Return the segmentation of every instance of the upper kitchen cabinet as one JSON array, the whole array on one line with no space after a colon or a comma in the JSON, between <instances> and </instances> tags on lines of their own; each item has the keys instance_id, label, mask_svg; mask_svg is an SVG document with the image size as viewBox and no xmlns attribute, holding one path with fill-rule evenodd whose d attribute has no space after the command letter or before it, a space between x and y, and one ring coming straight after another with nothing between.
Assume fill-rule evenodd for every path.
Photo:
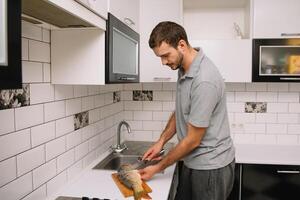
<instances>
[{"instance_id":1,"label":"upper kitchen cabinet","mask_svg":"<svg viewBox=\"0 0 300 200\"><path fill-rule=\"evenodd\" d=\"M216 64L226 82L251 82L251 31L251 23L252 4L251 0L183 0L183 24L188 36L190 42L193 47L199 47L203 48L203 52Z\"/></svg>"},{"instance_id":2,"label":"upper kitchen cabinet","mask_svg":"<svg viewBox=\"0 0 300 200\"><path fill-rule=\"evenodd\" d=\"M140 0L140 56L140 82L177 82L177 71L173 71L168 67L162 65L160 58L156 56L148 44L149 37L152 30L159 22L164 21L173 21L182 24L182 0Z\"/></svg>"},{"instance_id":3,"label":"upper kitchen cabinet","mask_svg":"<svg viewBox=\"0 0 300 200\"><path fill-rule=\"evenodd\" d=\"M98 15L105 19L107 19L108 2L108 0L75 0L80 3L93 12Z\"/></svg>"},{"instance_id":4,"label":"upper kitchen cabinet","mask_svg":"<svg viewBox=\"0 0 300 200\"><path fill-rule=\"evenodd\" d=\"M133 29L135 31L139 33L140 32L139 13L140 0L109 0L109 12Z\"/></svg>"},{"instance_id":5,"label":"upper kitchen cabinet","mask_svg":"<svg viewBox=\"0 0 300 200\"><path fill-rule=\"evenodd\" d=\"M88 4L83 5L84 1L79 3L73 0L64 1L58 0L22 0L22 12L27 18L28 16L51 25L51 55L51 80L52 84L99 85L105 84L105 34L106 26L105 15L107 18L107 2L102 0L97 2L97 4L93 1L87 1Z\"/></svg>"},{"instance_id":6,"label":"upper kitchen cabinet","mask_svg":"<svg viewBox=\"0 0 300 200\"><path fill-rule=\"evenodd\" d=\"M13 89L22 87L21 58L21 0L16 0L12 1L6 0L0 0L0 89Z\"/></svg>"},{"instance_id":7,"label":"upper kitchen cabinet","mask_svg":"<svg viewBox=\"0 0 300 200\"><path fill-rule=\"evenodd\" d=\"M300 1L298 0L254 0L253 7L254 7L253 12L254 19L253 24L253 38L271 38L292 37L300 37L300 11L299 13L300 7Z\"/></svg>"}]
</instances>

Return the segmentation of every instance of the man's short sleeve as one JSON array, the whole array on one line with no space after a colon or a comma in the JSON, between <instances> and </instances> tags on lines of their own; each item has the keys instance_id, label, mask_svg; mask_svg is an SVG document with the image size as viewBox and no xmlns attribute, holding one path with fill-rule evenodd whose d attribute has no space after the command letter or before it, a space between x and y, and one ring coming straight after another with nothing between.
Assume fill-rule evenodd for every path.
<instances>
[{"instance_id":1,"label":"man's short sleeve","mask_svg":"<svg viewBox=\"0 0 300 200\"><path fill-rule=\"evenodd\" d=\"M191 88L191 108L188 120L190 124L196 127L208 127L209 125L210 119L218 101L218 98L217 89L212 83L206 82L201 82Z\"/></svg>"}]
</instances>

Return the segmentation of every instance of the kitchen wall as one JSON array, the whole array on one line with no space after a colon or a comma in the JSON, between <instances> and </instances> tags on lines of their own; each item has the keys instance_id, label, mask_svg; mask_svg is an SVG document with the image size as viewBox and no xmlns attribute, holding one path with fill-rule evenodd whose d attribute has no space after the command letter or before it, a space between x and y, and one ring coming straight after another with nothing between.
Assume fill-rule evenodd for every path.
<instances>
[{"instance_id":1,"label":"kitchen wall","mask_svg":"<svg viewBox=\"0 0 300 200\"><path fill-rule=\"evenodd\" d=\"M123 85L95 86L55 85L50 84L51 79L50 68L50 31L24 22L22 26L22 57L23 89L17 90L2 90L0 98L0 199L11 200L21 199L28 200L41 200L52 194L60 187L76 175L106 150L115 142L116 130L117 123L123 119L123 103L119 99Z\"/></svg>"},{"instance_id":2,"label":"kitchen wall","mask_svg":"<svg viewBox=\"0 0 300 200\"><path fill-rule=\"evenodd\" d=\"M74 177L100 155L116 142L116 130L117 124L121 119L126 119L133 130L131 134L124 133L126 139L154 141L158 138L174 108L176 83L153 83L95 86L57 85L50 84L51 80L50 67L50 31L27 23L23 22L22 31L23 89L1 91L0 102L0 199L11 200L19 199L28 200L41 200L52 194L69 180ZM227 98L232 137L236 143L267 144L300 144L299 137L300 131L300 83L227 83ZM176 137L172 141L176 142Z\"/></svg>"}]
</instances>

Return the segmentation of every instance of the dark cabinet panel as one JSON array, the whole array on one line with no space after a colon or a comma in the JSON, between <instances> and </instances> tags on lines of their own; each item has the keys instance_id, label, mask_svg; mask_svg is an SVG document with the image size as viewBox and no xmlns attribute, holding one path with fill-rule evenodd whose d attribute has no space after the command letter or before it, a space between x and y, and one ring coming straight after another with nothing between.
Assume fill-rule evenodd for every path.
<instances>
[{"instance_id":1,"label":"dark cabinet panel","mask_svg":"<svg viewBox=\"0 0 300 200\"><path fill-rule=\"evenodd\" d=\"M7 26L5 25L6 28L1 29L0 31L4 31L7 36L7 62L0 64L0 89L9 89L22 88L21 55L21 0L6 0L7 6Z\"/></svg>"},{"instance_id":2,"label":"dark cabinet panel","mask_svg":"<svg viewBox=\"0 0 300 200\"><path fill-rule=\"evenodd\" d=\"M300 191L300 172L299 174L300 166L269 165L263 165L247 164L243 164L242 173L242 189L241 187L242 200L278 200L295 199L299 199ZM294 198L288 198L292 196Z\"/></svg>"},{"instance_id":3,"label":"dark cabinet panel","mask_svg":"<svg viewBox=\"0 0 300 200\"><path fill-rule=\"evenodd\" d=\"M235 169L235 178L233 188L231 192L231 193L227 199L228 200L238 200L240 199L240 195L241 179L241 164L237 164L236 162Z\"/></svg>"}]
</instances>

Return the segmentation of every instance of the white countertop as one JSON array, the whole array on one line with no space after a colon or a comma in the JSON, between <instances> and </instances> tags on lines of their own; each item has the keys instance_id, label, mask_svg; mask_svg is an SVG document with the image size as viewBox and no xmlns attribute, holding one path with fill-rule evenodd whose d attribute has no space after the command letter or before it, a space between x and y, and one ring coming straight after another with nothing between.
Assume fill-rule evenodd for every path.
<instances>
[{"instance_id":1,"label":"white countertop","mask_svg":"<svg viewBox=\"0 0 300 200\"><path fill-rule=\"evenodd\" d=\"M236 152L236 163L269 164L292 165L300 165L300 145L276 145L256 144L235 144Z\"/></svg>"},{"instance_id":2,"label":"white countertop","mask_svg":"<svg viewBox=\"0 0 300 200\"><path fill-rule=\"evenodd\" d=\"M100 198L105 198L113 200L121 200L126 199L119 190L117 186L112 179L111 174L117 172L110 170L96 170L92 169L95 165L99 163L108 153L106 153L87 167L75 180L71 181L65 186L55 195L46 200L53 200L60 196L81 197L85 196L91 198L95 197ZM165 200L168 198L170 188L175 168L175 164L166 169L161 173L156 174L151 180L147 181L147 184L151 187L152 191L149 195L154 199ZM128 199L134 199L133 198L126 198Z\"/></svg>"},{"instance_id":3,"label":"white countertop","mask_svg":"<svg viewBox=\"0 0 300 200\"><path fill-rule=\"evenodd\" d=\"M90 197L107 198L113 200L118 200L125 199L114 182L110 175L116 171L104 170L93 170L92 168L108 155L108 151L88 166L78 177L71 181L54 196L48 198L48 200L53 200L58 196L63 196L80 197L85 196ZM299 165L300 165L300 145L280 145L246 144L235 144L236 152L236 163L263 164ZM166 169L163 174L159 173L146 183L151 187L153 191L150 195L153 199L163 200L168 198L168 196L175 167L175 165L173 165Z\"/></svg>"}]
</instances>

